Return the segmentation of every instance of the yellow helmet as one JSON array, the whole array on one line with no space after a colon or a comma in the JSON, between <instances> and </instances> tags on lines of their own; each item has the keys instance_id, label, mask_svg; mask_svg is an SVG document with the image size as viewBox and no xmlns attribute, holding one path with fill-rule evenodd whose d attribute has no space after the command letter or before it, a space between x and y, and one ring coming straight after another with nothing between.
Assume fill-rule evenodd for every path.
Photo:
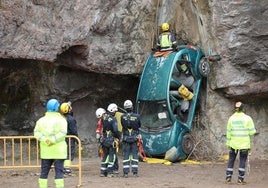
<instances>
[{"instance_id":1,"label":"yellow helmet","mask_svg":"<svg viewBox=\"0 0 268 188\"><path fill-rule=\"evenodd\" d=\"M60 111L64 114L65 114L71 111L72 107L71 109L71 105L70 102L64 102L66 103L62 103L60 107Z\"/></svg>"},{"instance_id":2,"label":"yellow helmet","mask_svg":"<svg viewBox=\"0 0 268 188\"><path fill-rule=\"evenodd\" d=\"M167 23L163 23L161 27L163 32L166 31L170 30L169 29L169 24Z\"/></svg>"}]
</instances>

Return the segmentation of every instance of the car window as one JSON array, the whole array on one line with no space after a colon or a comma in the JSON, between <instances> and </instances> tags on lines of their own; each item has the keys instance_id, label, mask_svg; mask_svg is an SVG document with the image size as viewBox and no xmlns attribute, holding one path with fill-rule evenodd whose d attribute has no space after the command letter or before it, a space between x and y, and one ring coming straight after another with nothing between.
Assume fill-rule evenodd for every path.
<instances>
[{"instance_id":1,"label":"car window","mask_svg":"<svg viewBox=\"0 0 268 188\"><path fill-rule=\"evenodd\" d=\"M139 112L138 112L141 116L141 122L142 126L141 128L147 129L153 131L154 129L158 129L170 127L172 124L168 110L167 105L165 100L161 100L163 101L140 101L139 104Z\"/></svg>"}]
</instances>

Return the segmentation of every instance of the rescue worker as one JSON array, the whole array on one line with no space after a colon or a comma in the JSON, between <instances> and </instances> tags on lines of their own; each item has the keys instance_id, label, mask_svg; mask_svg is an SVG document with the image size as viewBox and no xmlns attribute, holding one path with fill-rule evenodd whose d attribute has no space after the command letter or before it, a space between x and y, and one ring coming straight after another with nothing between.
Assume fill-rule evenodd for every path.
<instances>
[{"instance_id":1,"label":"rescue worker","mask_svg":"<svg viewBox=\"0 0 268 188\"><path fill-rule=\"evenodd\" d=\"M123 128L123 171L124 177L128 178L128 174L130 170L130 164L132 168L132 172L135 177L138 177L138 164L139 158L138 154L139 150L138 143L137 143L139 138L141 137L139 133L139 128L141 127L140 116L137 114L133 112L133 105L131 101L127 99L124 103L124 108L127 112L126 113L122 115L121 120Z\"/></svg>"},{"instance_id":2,"label":"rescue worker","mask_svg":"<svg viewBox=\"0 0 268 188\"><path fill-rule=\"evenodd\" d=\"M44 116L39 119L36 123L34 130L34 136L40 143L41 172L39 179L39 188L48 188L48 175L52 165L54 164L55 170L55 180L54 180L56 188L64 188L64 176L63 172L64 168L64 161L67 155L67 145L65 139L67 132L67 122L65 118L58 112L60 105L57 99L50 99L45 106L47 111Z\"/></svg>"},{"instance_id":3,"label":"rescue worker","mask_svg":"<svg viewBox=\"0 0 268 188\"><path fill-rule=\"evenodd\" d=\"M107 109L111 115L113 115L116 119L117 123L117 127L119 135L119 140L121 140L122 130L121 117L123 113L118 111L118 107L115 103L111 103L111 105L110 103ZM117 153L116 151L116 157L114 165L114 175L118 175L119 173L119 165L118 156L118 152ZM119 149L120 145L120 141L117 146L117 152Z\"/></svg>"},{"instance_id":4,"label":"rescue worker","mask_svg":"<svg viewBox=\"0 0 268 188\"><path fill-rule=\"evenodd\" d=\"M121 116L124 114L121 112L119 112L118 107L115 103L111 103L108 107L109 108L112 115L116 118L118 127L118 130L121 135L122 131Z\"/></svg>"},{"instance_id":5,"label":"rescue worker","mask_svg":"<svg viewBox=\"0 0 268 188\"><path fill-rule=\"evenodd\" d=\"M245 184L244 177L245 179L245 167L249 151L251 147L251 138L256 132L254 124L252 118L244 113L243 110L243 106L242 102L236 102L235 105L235 111L233 115L229 118L227 125L227 132L226 137L227 141L226 144L230 150L229 153L229 157L228 166L226 172L226 182L230 184L233 173L233 169L235 160L238 153L239 153L239 157L238 180L238 184Z\"/></svg>"},{"instance_id":6,"label":"rescue worker","mask_svg":"<svg viewBox=\"0 0 268 188\"><path fill-rule=\"evenodd\" d=\"M105 109L101 108L98 108L96 111L96 118L98 119L96 131L96 139L99 140L101 138L103 130L102 120L102 116L105 112L106 113Z\"/></svg>"},{"instance_id":7,"label":"rescue worker","mask_svg":"<svg viewBox=\"0 0 268 188\"><path fill-rule=\"evenodd\" d=\"M76 120L73 116L73 110L72 112L71 102L66 102L61 104L60 109L61 113L63 114L67 121L68 128L67 129L67 135L71 135L79 137L78 136L77 122ZM72 172L71 167L70 169L71 161L73 161L74 160L76 147L77 141L75 138L66 138L67 148L67 158L64 162L64 173L68 175Z\"/></svg>"},{"instance_id":8,"label":"rescue worker","mask_svg":"<svg viewBox=\"0 0 268 188\"><path fill-rule=\"evenodd\" d=\"M102 116L105 112L106 114L106 110L102 108L98 108L96 111L96 118L98 119L97 123L96 132L96 138L97 142L99 142L100 143L102 136L103 131ZM103 159L103 151L102 144L100 144L98 149L98 153L100 158Z\"/></svg>"},{"instance_id":9,"label":"rescue worker","mask_svg":"<svg viewBox=\"0 0 268 188\"><path fill-rule=\"evenodd\" d=\"M174 34L170 32L170 27L168 23L163 23L161 27L162 31L162 32L158 38L157 45L157 49L161 51L174 51L176 49L176 45L177 45L176 39Z\"/></svg>"},{"instance_id":10,"label":"rescue worker","mask_svg":"<svg viewBox=\"0 0 268 188\"><path fill-rule=\"evenodd\" d=\"M105 176L109 177L113 177L114 176L113 171L114 173L114 165L116 157L116 149L115 145L119 142L119 135L117 127L117 122L113 115L103 112L99 116L101 117L102 121L103 128L102 132L102 136L100 140L100 141L102 145L104 155L102 160L101 163L101 177L105 177ZM100 109L97 109L96 113L97 115L97 111Z\"/></svg>"}]
</instances>

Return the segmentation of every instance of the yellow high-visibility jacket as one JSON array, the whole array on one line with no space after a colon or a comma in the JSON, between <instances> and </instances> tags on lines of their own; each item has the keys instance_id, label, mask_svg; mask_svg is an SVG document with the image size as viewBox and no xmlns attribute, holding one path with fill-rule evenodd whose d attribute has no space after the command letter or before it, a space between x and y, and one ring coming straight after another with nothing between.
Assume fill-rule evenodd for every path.
<instances>
[{"instance_id":1,"label":"yellow high-visibility jacket","mask_svg":"<svg viewBox=\"0 0 268 188\"><path fill-rule=\"evenodd\" d=\"M172 50L174 46L175 47L177 43L175 37L175 35L173 33L169 32L164 32L158 37L158 41L157 44L158 48L159 48L164 51L167 50Z\"/></svg>"},{"instance_id":2,"label":"yellow high-visibility jacket","mask_svg":"<svg viewBox=\"0 0 268 188\"><path fill-rule=\"evenodd\" d=\"M67 157L67 145L65 139L65 137L67 133L67 122L66 120L60 113L56 112L46 112L44 116L39 119L36 123L36 125L34 131L34 136L40 143L40 155L41 159L66 159Z\"/></svg>"},{"instance_id":3,"label":"yellow high-visibility jacket","mask_svg":"<svg viewBox=\"0 0 268 188\"><path fill-rule=\"evenodd\" d=\"M226 145L234 149L239 149L237 150L244 149L250 149L250 137L254 135L256 132L256 130L253 121L251 117L242 112L236 112L229 118L227 126L227 132L226 136L227 140Z\"/></svg>"}]
</instances>

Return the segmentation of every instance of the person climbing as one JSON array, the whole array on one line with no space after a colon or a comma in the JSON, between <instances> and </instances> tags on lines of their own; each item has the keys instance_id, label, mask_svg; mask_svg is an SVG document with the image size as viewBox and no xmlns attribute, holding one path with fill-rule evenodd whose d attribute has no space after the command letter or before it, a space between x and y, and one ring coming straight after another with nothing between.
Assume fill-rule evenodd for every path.
<instances>
[{"instance_id":1,"label":"person climbing","mask_svg":"<svg viewBox=\"0 0 268 188\"><path fill-rule=\"evenodd\" d=\"M239 152L239 162L238 175L238 179L237 183L240 184L245 184L246 182L244 181L245 175L245 168L248 155L249 152L251 148L251 139L256 132L256 130L252 118L244 113L243 104L241 101L235 103L234 113L228 120L227 127L226 140L226 144L229 149L229 159L227 168L226 173L226 183L231 183L233 172L234 163L237 155Z\"/></svg>"},{"instance_id":2,"label":"person climbing","mask_svg":"<svg viewBox=\"0 0 268 188\"><path fill-rule=\"evenodd\" d=\"M118 111L118 107L115 103L111 103L111 105L110 103L107 109L110 113L111 114L114 116L117 122L118 131L119 135L119 140L121 140L122 130L121 117L123 113ZM118 175L119 173L119 167L118 152L116 152L116 157L114 165L114 175ZM117 151L118 151L120 146L120 142L119 142L117 147Z\"/></svg>"},{"instance_id":3,"label":"person climbing","mask_svg":"<svg viewBox=\"0 0 268 188\"><path fill-rule=\"evenodd\" d=\"M50 99L46 104L46 112L44 116L37 120L34 130L34 136L40 143L41 172L38 182L39 182L39 188L48 188L48 175L52 165L54 165L55 171L55 178L54 180L56 188L64 188L64 176L63 172L64 168L64 161L67 155L67 144L65 140L65 136L67 135L67 122L65 118L58 112L60 105L57 99Z\"/></svg>"},{"instance_id":4,"label":"person climbing","mask_svg":"<svg viewBox=\"0 0 268 188\"><path fill-rule=\"evenodd\" d=\"M78 136L77 120L73 117L73 113L72 109L71 102L65 102L61 104L60 109L61 112L65 118L66 118L68 127L67 131L67 135L71 135L79 137ZM66 138L67 148L67 158L64 162L64 172L66 175L70 175L72 171L70 167L71 163L74 159L75 155L77 140L74 138Z\"/></svg>"},{"instance_id":5,"label":"person climbing","mask_svg":"<svg viewBox=\"0 0 268 188\"><path fill-rule=\"evenodd\" d=\"M133 112L133 104L131 100L126 100L124 103L124 108L127 112L123 114L121 118L123 129L122 134L123 132L123 171L124 177L128 178L128 174L130 170L130 164L132 168L132 172L135 177L138 177L138 164L139 158L138 154L139 150L138 143L138 139L141 139L141 135L139 133L139 128L141 127L140 116L137 114Z\"/></svg>"},{"instance_id":6,"label":"person climbing","mask_svg":"<svg viewBox=\"0 0 268 188\"><path fill-rule=\"evenodd\" d=\"M102 112L98 115L102 120L103 129L102 132L102 136L100 140L103 150L103 157L101 163L101 177L105 177L105 176L109 177L113 177L114 175L114 165L116 157L116 145L118 144L119 140L119 136L116 119L110 114L106 112ZM98 110L101 111L97 108L96 115ZM108 112L111 109L109 108Z\"/></svg>"},{"instance_id":7,"label":"person climbing","mask_svg":"<svg viewBox=\"0 0 268 188\"><path fill-rule=\"evenodd\" d=\"M163 23L161 27L162 31L163 32L159 35L157 43L157 49L162 52L167 51L174 51L176 49L176 45L177 45L176 39L174 34L170 32L170 27L168 23Z\"/></svg>"}]
</instances>

